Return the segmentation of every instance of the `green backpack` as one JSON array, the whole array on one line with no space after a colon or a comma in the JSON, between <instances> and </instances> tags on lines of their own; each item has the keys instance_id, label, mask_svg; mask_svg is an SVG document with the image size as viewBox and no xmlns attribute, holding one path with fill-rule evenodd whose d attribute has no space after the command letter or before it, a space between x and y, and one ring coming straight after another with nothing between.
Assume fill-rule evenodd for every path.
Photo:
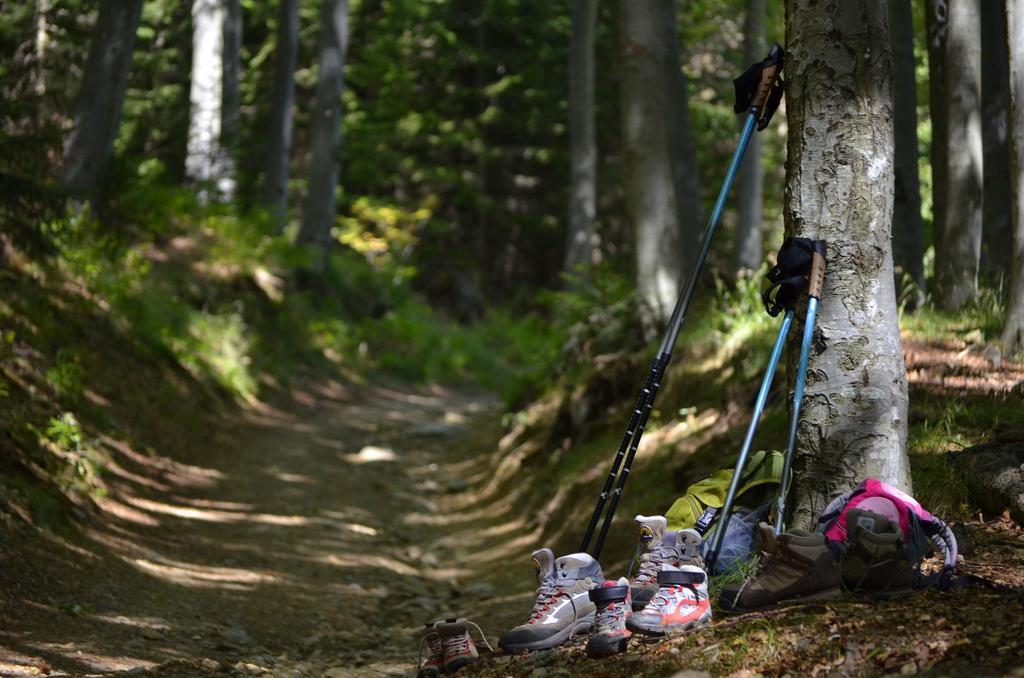
<instances>
[{"instance_id":1,"label":"green backpack","mask_svg":"<svg viewBox=\"0 0 1024 678\"><path fill-rule=\"evenodd\" d=\"M717 513L722 507L734 473L734 467L719 470L707 477L689 486L685 494L676 500L666 514L667 530L694 528L703 534L707 532ZM754 508L771 500L778 488L784 463L783 452L762 450L752 455L745 466L743 478L736 495L736 507Z\"/></svg>"}]
</instances>

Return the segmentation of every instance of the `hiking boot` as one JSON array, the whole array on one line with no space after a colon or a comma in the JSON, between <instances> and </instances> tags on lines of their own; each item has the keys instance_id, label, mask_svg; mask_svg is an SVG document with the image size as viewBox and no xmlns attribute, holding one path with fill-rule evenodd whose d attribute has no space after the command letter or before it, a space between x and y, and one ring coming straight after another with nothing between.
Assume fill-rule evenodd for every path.
<instances>
[{"instance_id":1,"label":"hiking boot","mask_svg":"<svg viewBox=\"0 0 1024 678\"><path fill-rule=\"evenodd\" d=\"M840 593L840 579L838 567L824 535L794 529L776 537L771 525L762 522L759 526L759 545L765 557L756 576L740 585L724 587L719 596L721 606L726 609L747 610L762 608L785 600L796 599L809 599L833 597Z\"/></svg>"},{"instance_id":2,"label":"hiking boot","mask_svg":"<svg viewBox=\"0 0 1024 678\"><path fill-rule=\"evenodd\" d=\"M639 611L651 600L658 590L657 576L663 565L678 567L684 564L689 564L704 568L697 547L700 543L700 535L694 530L667 531L666 520L663 516L646 516L638 515L635 519L640 543L639 547L643 552L639 558L639 566L636 575L630 583L633 610Z\"/></svg>"},{"instance_id":3,"label":"hiking boot","mask_svg":"<svg viewBox=\"0 0 1024 678\"><path fill-rule=\"evenodd\" d=\"M594 624L596 607L589 597L589 591L596 583L604 580L600 566L594 558L585 553L577 553L555 559L550 548L543 548L533 553L533 561L537 576L538 588L533 609L527 622L504 633L499 640L500 647L507 653L546 649L558 646L577 633L590 633Z\"/></svg>"},{"instance_id":4,"label":"hiking boot","mask_svg":"<svg viewBox=\"0 0 1024 678\"><path fill-rule=\"evenodd\" d=\"M912 593L917 579L917 570L909 561L904 535L898 523L883 515L857 508L847 510L845 518L847 534L845 548L840 564L841 577L844 587L851 591L859 590L883 597L895 597Z\"/></svg>"},{"instance_id":5,"label":"hiking boot","mask_svg":"<svg viewBox=\"0 0 1024 678\"><path fill-rule=\"evenodd\" d=\"M421 659L423 645L427 646L427 660L418 668L417 678L436 678L444 671L443 660L443 647L440 634L436 630L436 622L424 626L419 632Z\"/></svg>"},{"instance_id":6,"label":"hiking boot","mask_svg":"<svg viewBox=\"0 0 1024 678\"><path fill-rule=\"evenodd\" d=\"M609 580L590 590L589 597L596 606L595 631L587 641L586 654L591 657L606 657L626 651L629 639L632 634L626 627L627 620L632 616L629 581L624 577L616 581Z\"/></svg>"},{"instance_id":7,"label":"hiking boot","mask_svg":"<svg viewBox=\"0 0 1024 678\"><path fill-rule=\"evenodd\" d=\"M466 619L449 619L436 623L436 629L441 641L443 652L443 667L445 673L452 673L478 660L478 652L469 634Z\"/></svg>"},{"instance_id":8,"label":"hiking boot","mask_svg":"<svg viewBox=\"0 0 1024 678\"><path fill-rule=\"evenodd\" d=\"M662 635L681 632L709 621L712 614L707 589L707 576L703 568L693 565L685 565L678 567L666 565L658 575L659 591L640 612L634 613L627 622L627 628L649 635Z\"/></svg>"}]
</instances>

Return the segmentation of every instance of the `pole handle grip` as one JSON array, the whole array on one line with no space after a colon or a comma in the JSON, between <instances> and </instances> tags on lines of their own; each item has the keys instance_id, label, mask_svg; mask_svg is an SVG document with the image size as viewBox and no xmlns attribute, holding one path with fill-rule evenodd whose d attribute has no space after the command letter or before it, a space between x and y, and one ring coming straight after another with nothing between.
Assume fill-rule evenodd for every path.
<instances>
[{"instance_id":1,"label":"pole handle grip","mask_svg":"<svg viewBox=\"0 0 1024 678\"><path fill-rule=\"evenodd\" d=\"M755 107L760 111L766 107L767 101L772 91L773 85L780 69L780 63L773 63L763 68L760 81L754 95L751 100L751 107Z\"/></svg>"},{"instance_id":2,"label":"pole handle grip","mask_svg":"<svg viewBox=\"0 0 1024 678\"><path fill-rule=\"evenodd\" d=\"M814 243L814 249L812 253L812 262L809 277L808 296L820 299L823 290L826 267L826 256L827 250L825 241L817 239Z\"/></svg>"}]
</instances>

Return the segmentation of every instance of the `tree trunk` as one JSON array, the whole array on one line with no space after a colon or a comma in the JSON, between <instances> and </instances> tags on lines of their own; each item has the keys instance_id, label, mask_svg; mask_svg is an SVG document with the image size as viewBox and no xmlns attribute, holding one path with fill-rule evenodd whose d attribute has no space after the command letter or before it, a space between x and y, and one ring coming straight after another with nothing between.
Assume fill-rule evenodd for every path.
<instances>
[{"instance_id":1,"label":"tree trunk","mask_svg":"<svg viewBox=\"0 0 1024 678\"><path fill-rule=\"evenodd\" d=\"M621 109L624 145L625 196L627 219L635 228L637 281L638 293L650 324L659 324L670 314L678 295L681 269L679 210L676 201L668 117L666 52L669 33L663 22L668 13L664 8L668 0L654 0L642 3L629 0L621 0L623 69L621 92Z\"/></svg>"},{"instance_id":2,"label":"tree trunk","mask_svg":"<svg viewBox=\"0 0 1024 678\"><path fill-rule=\"evenodd\" d=\"M280 227L284 226L287 210L287 189L291 146L294 97L294 73L297 61L299 18L299 0L281 0L278 16L276 54L271 94L271 107L263 193L263 204L271 211Z\"/></svg>"},{"instance_id":3,"label":"tree trunk","mask_svg":"<svg viewBox=\"0 0 1024 678\"><path fill-rule=\"evenodd\" d=\"M944 100L946 121L944 137L933 133L934 143L942 147L945 164L941 183L934 182L934 191L945 196L942 212L936 210L934 222L935 256L935 301L939 307L955 311L976 297L982 228L983 187L981 117L980 0L947 0L946 35L943 47L944 80L931 82L932 87L942 88L939 95Z\"/></svg>"},{"instance_id":4,"label":"tree trunk","mask_svg":"<svg viewBox=\"0 0 1024 678\"><path fill-rule=\"evenodd\" d=\"M225 121L230 125L234 114L227 111L225 103L237 102L237 92L231 93L232 83L224 79L235 69L230 63L235 57L230 56L228 41L234 42L234 11L230 6L238 0L194 0L192 8L193 26L193 54L190 96L191 110L186 162L186 176L197 185L200 200L232 199L235 189L234 163L229 150L224 144Z\"/></svg>"},{"instance_id":5,"label":"tree trunk","mask_svg":"<svg viewBox=\"0 0 1024 678\"><path fill-rule=\"evenodd\" d=\"M594 38L597 8L597 0L575 0L573 5L572 28L569 63L570 162L571 166L570 183L569 228L565 269L567 273L585 273L585 267L597 263L598 251L598 240L595 228L597 156L594 115Z\"/></svg>"},{"instance_id":6,"label":"tree trunk","mask_svg":"<svg viewBox=\"0 0 1024 678\"><path fill-rule=\"evenodd\" d=\"M239 146L240 107L241 101L240 85L242 66L241 52L242 42L242 11L240 0L225 0L225 18L223 32L223 55L222 59L223 77L223 87L221 107L221 130L220 141L223 157L224 188L221 193L226 200L233 199L236 191L237 157Z\"/></svg>"},{"instance_id":7,"label":"tree trunk","mask_svg":"<svg viewBox=\"0 0 1024 678\"><path fill-rule=\"evenodd\" d=\"M344 81L344 69L348 38L348 0L323 0L321 8L319 50L319 70L312 124L311 144L312 148L307 194L305 199L302 222L297 238L299 243L317 248L321 254L319 265L324 266L336 215L336 189L338 181L341 138L342 96Z\"/></svg>"},{"instance_id":8,"label":"tree trunk","mask_svg":"<svg viewBox=\"0 0 1024 678\"><path fill-rule=\"evenodd\" d=\"M660 8L664 13L664 25L668 32L666 56L667 80L667 111L673 181L680 234L680 281L689 274L690 261L699 248L704 225L696 147L688 109L688 83L683 71L675 0L668 0Z\"/></svg>"},{"instance_id":9,"label":"tree trunk","mask_svg":"<svg viewBox=\"0 0 1024 678\"><path fill-rule=\"evenodd\" d=\"M890 0L889 9L893 63L895 157L893 231L893 247L897 292L901 292L905 276L909 276L917 289L908 300L915 307L922 305L925 295L924 256L924 238L918 165L917 107L912 8L912 0Z\"/></svg>"},{"instance_id":10,"label":"tree trunk","mask_svg":"<svg viewBox=\"0 0 1024 678\"><path fill-rule=\"evenodd\" d=\"M103 0L100 6L76 106L74 126L67 143L62 179L63 188L70 193L87 193L95 190L104 176L118 131L128 73L141 12L142 0Z\"/></svg>"},{"instance_id":11,"label":"tree trunk","mask_svg":"<svg viewBox=\"0 0 1024 678\"><path fill-rule=\"evenodd\" d=\"M808 527L834 495L850 489L865 477L873 476L907 491L911 488L907 453L907 383L898 325L891 245L894 168L892 61L886 2L879 0L787 0L787 119L789 126L785 222L787 234L824 239L828 245L828 266L811 355L794 467L796 479L793 526Z\"/></svg>"},{"instance_id":12,"label":"tree trunk","mask_svg":"<svg viewBox=\"0 0 1024 678\"><path fill-rule=\"evenodd\" d=\"M46 90L45 71L44 65L49 42L48 14L51 0L37 0L35 17L36 23L34 77L34 88L37 95L44 95Z\"/></svg>"},{"instance_id":13,"label":"tree trunk","mask_svg":"<svg viewBox=\"0 0 1024 678\"><path fill-rule=\"evenodd\" d=\"M1006 19L1003 3L981 1L982 130L983 136L983 238L981 254L981 269L986 278L996 284L1008 281L1010 268L1010 249L1006 246L1011 240L1011 219L1009 139L1008 65Z\"/></svg>"},{"instance_id":14,"label":"tree trunk","mask_svg":"<svg viewBox=\"0 0 1024 678\"><path fill-rule=\"evenodd\" d=\"M759 269L763 259L762 230L763 177L761 140L759 134L751 135L738 176L738 218L736 238L736 269ZM766 48L764 34L764 0L747 0L744 27L744 66L755 63L764 58ZM745 120L745 114L741 119L741 127Z\"/></svg>"},{"instance_id":15,"label":"tree trunk","mask_svg":"<svg viewBox=\"0 0 1024 678\"><path fill-rule=\"evenodd\" d=\"M1005 353L1012 355L1024 349L1024 0L1006 0L1007 34L1010 81L1009 92L1011 128L1010 132L1011 150L1010 154L1012 197L1012 249L1011 280L1008 297L1008 312L1002 336Z\"/></svg>"},{"instance_id":16,"label":"tree trunk","mask_svg":"<svg viewBox=\"0 0 1024 678\"><path fill-rule=\"evenodd\" d=\"M948 26L948 0L925 0L925 11L929 73L929 116L931 121L932 133L930 148L930 161L932 173L932 236L934 250L938 249L937 240L939 236L939 222L946 211L946 196L944 188L947 184L948 164L948 150L944 141L948 135L948 116L943 84L946 78L945 57L945 48Z\"/></svg>"}]
</instances>

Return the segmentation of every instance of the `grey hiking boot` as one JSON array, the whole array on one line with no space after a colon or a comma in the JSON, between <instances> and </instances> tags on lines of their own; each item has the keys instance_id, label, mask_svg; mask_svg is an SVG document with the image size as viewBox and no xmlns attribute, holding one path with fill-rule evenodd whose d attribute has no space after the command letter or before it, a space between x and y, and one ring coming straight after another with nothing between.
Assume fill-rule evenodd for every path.
<instances>
[{"instance_id":1,"label":"grey hiking boot","mask_svg":"<svg viewBox=\"0 0 1024 678\"><path fill-rule=\"evenodd\" d=\"M589 590L604 579L600 566L594 558L585 553L577 553L555 559L550 549L544 548L533 553L533 561L537 576L538 587L535 602L529 618L526 623L506 631L499 639L499 645L507 653L546 649L558 646L577 633L590 633L594 625L596 607L589 597Z\"/></svg>"},{"instance_id":2,"label":"grey hiking boot","mask_svg":"<svg viewBox=\"0 0 1024 678\"><path fill-rule=\"evenodd\" d=\"M658 573L659 591L641 611L634 613L627 623L628 628L649 635L662 635L681 632L706 623L711 619L712 613L707 589L708 579L705 571L700 567L688 564L677 567L667 565Z\"/></svg>"},{"instance_id":3,"label":"grey hiking boot","mask_svg":"<svg viewBox=\"0 0 1024 678\"><path fill-rule=\"evenodd\" d=\"M657 575L665 565L677 567L687 563L703 568L703 562L700 557L698 547L701 540L699 533L692 529L668 532L666 520L663 516L647 516L637 515L634 521L637 527L641 553L637 572L630 583L633 610L642 610L658 591Z\"/></svg>"},{"instance_id":4,"label":"grey hiking boot","mask_svg":"<svg viewBox=\"0 0 1024 678\"><path fill-rule=\"evenodd\" d=\"M445 673L453 673L466 666L478 660L478 652L470 636L466 619L460 618L437 622L435 627L440 637L443 651L443 667Z\"/></svg>"},{"instance_id":5,"label":"grey hiking boot","mask_svg":"<svg viewBox=\"0 0 1024 678\"><path fill-rule=\"evenodd\" d=\"M723 588L718 599L724 609L745 610L758 609L791 599L809 599L833 597L841 593L839 569L824 535L794 529L776 537L773 528L765 522L758 525L759 533L759 546L764 555L758 574L742 584Z\"/></svg>"},{"instance_id":6,"label":"grey hiking boot","mask_svg":"<svg viewBox=\"0 0 1024 678\"><path fill-rule=\"evenodd\" d=\"M841 575L844 587L852 591L864 591L876 596L887 598L905 595L913 592L918 572L908 558L905 537L899 525L886 516L862 509L853 508L847 511L845 518L847 529L846 543L840 566Z\"/></svg>"},{"instance_id":7,"label":"grey hiking boot","mask_svg":"<svg viewBox=\"0 0 1024 678\"><path fill-rule=\"evenodd\" d=\"M418 667L417 678L436 678L444 671L443 662L443 647L440 635L436 629L436 623L430 623L421 628L418 635L420 640L420 659L423 660L423 648L426 647L427 653L426 660Z\"/></svg>"},{"instance_id":8,"label":"grey hiking boot","mask_svg":"<svg viewBox=\"0 0 1024 678\"><path fill-rule=\"evenodd\" d=\"M626 651L629 639L632 634L625 626L632 614L630 595L630 585L624 577L616 581L609 580L591 589L589 596L596 606L595 630L588 640L586 648L587 655L591 657L606 657Z\"/></svg>"}]
</instances>

